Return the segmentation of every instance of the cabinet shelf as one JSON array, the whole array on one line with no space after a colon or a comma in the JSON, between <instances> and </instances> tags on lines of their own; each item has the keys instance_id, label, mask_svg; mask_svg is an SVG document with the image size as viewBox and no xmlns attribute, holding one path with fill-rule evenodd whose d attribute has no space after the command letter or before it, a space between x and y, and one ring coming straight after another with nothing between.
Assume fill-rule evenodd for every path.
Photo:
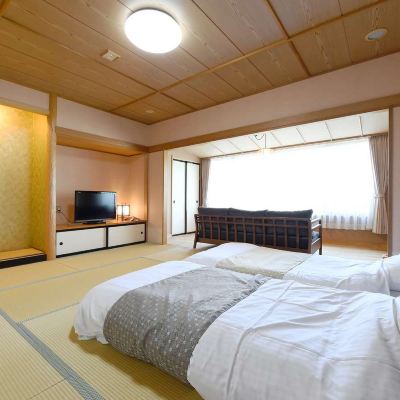
<instances>
[{"instance_id":1,"label":"cabinet shelf","mask_svg":"<svg viewBox=\"0 0 400 400\"><path fill-rule=\"evenodd\" d=\"M146 242L146 221L140 220L141 221L117 222L110 222L102 224L79 224L57 225L56 242L56 253L57 257L83 253L141 243Z\"/></svg>"}]
</instances>

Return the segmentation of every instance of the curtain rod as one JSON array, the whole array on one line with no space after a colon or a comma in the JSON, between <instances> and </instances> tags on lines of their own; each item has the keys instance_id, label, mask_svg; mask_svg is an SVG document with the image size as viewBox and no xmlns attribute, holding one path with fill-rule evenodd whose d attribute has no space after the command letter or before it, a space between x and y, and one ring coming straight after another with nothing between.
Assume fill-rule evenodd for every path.
<instances>
[{"instance_id":1,"label":"curtain rod","mask_svg":"<svg viewBox=\"0 0 400 400\"><path fill-rule=\"evenodd\" d=\"M377 136L387 136L389 132L382 132L360 136L344 138L330 139L322 141L319 141L304 143L289 145L272 148L267 148L273 151L277 151L291 148L308 146L338 142L352 141L359 140L365 138ZM239 154L247 154L256 153L264 149L260 148L256 150L243 151L213 156L200 158L201 159L206 159L219 158L227 156L231 156Z\"/></svg>"}]
</instances>

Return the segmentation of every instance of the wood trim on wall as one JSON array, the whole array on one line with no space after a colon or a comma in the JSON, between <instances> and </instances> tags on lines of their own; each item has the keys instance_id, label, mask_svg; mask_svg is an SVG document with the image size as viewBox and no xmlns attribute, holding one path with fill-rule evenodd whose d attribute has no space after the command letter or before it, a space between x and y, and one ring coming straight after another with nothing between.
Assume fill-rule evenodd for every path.
<instances>
[{"instance_id":1,"label":"wood trim on wall","mask_svg":"<svg viewBox=\"0 0 400 400\"><path fill-rule=\"evenodd\" d=\"M19 102L15 100L11 100L0 97L0 105L11 107L25 111L34 113L47 116L49 115L49 111L39 107L35 107L31 105L21 102Z\"/></svg>"},{"instance_id":2,"label":"wood trim on wall","mask_svg":"<svg viewBox=\"0 0 400 400\"><path fill-rule=\"evenodd\" d=\"M47 189L48 191L47 196L48 200L47 215L47 232L46 249L47 259L50 260L55 259L56 255L56 131L55 129L57 117L57 96L53 94L50 94L49 101L48 132L49 145L48 152L48 182Z\"/></svg>"},{"instance_id":3,"label":"wood trim on wall","mask_svg":"<svg viewBox=\"0 0 400 400\"><path fill-rule=\"evenodd\" d=\"M272 120L250 125L201 135L188 138L160 144L148 147L148 152L154 152L204 143L217 140L226 139L238 136L257 133L262 131L271 130L324 120L379 110L400 105L400 94L394 95L336 107L279 119Z\"/></svg>"},{"instance_id":4,"label":"wood trim on wall","mask_svg":"<svg viewBox=\"0 0 400 400\"><path fill-rule=\"evenodd\" d=\"M106 137L60 127L56 127L57 140L57 144L69 147L79 148L107 153L119 155L130 156L147 153L149 147Z\"/></svg>"}]
</instances>

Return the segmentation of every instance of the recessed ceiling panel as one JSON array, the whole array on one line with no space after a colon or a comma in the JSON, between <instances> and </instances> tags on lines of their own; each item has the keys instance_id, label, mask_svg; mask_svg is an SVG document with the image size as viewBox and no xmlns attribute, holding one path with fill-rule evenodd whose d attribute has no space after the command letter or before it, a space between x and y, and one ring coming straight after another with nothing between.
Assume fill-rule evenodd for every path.
<instances>
[{"instance_id":1,"label":"recessed ceiling panel","mask_svg":"<svg viewBox=\"0 0 400 400\"><path fill-rule=\"evenodd\" d=\"M259 147L250 137L246 136L238 136L240 137L229 138L230 142L238 149L237 152L246 151L258 150L260 148Z\"/></svg>"},{"instance_id":2,"label":"recessed ceiling panel","mask_svg":"<svg viewBox=\"0 0 400 400\"><path fill-rule=\"evenodd\" d=\"M389 128L389 114L387 110L372 112L360 115L363 133L365 136L370 134L388 132Z\"/></svg>"},{"instance_id":3,"label":"recessed ceiling panel","mask_svg":"<svg viewBox=\"0 0 400 400\"><path fill-rule=\"evenodd\" d=\"M223 155L224 153L211 143L202 143L204 144L195 145L187 147L186 149L193 154L201 158L205 158Z\"/></svg>"},{"instance_id":4,"label":"recessed ceiling panel","mask_svg":"<svg viewBox=\"0 0 400 400\"><path fill-rule=\"evenodd\" d=\"M329 140L331 139L328 129L325 122L317 122L313 123L307 124L297 126L299 131L306 142L311 142Z\"/></svg>"},{"instance_id":5,"label":"recessed ceiling panel","mask_svg":"<svg viewBox=\"0 0 400 400\"><path fill-rule=\"evenodd\" d=\"M272 132L266 131L265 132L261 132L257 134L251 135L249 135L249 137L252 141L256 143L260 149L265 148L271 148L278 147L281 145L280 144L276 139Z\"/></svg>"},{"instance_id":6,"label":"recessed ceiling panel","mask_svg":"<svg viewBox=\"0 0 400 400\"><path fill-rule=\"evenodd\" d=\"M238 152L237 147L236 147L231 143L230 139L223 139L225 140L221 140L212 142L213 145L217 148L223 153L226 154L230 154Z\"/></svg>"},{"instance_id":7,"label":"recessed ceiling panel","mask_svg":"<svg viewBox=\"0 0 400 400\"><path fill-rule=\"evenodd\" d=\"M287 127L289 128L285 128L274 130L273 133L275 137L279 142L282 146L288 146L297 144L304 143L304 141L302 137L296 127Z\"/></svg>"},{"instance_id":8,"label":"recessed ceiling panel","mask_svg":"<svg viewBox=\"0 0 400 400\"><path fill-rule=\"evenodd\" d=\"M358 115L353 115L355 116L351 116L333 119L327 121L328 128L331 134L333 139L335 139L356 136L361 136L362 134L360 119Z\"/></svg>"}]
</instances>

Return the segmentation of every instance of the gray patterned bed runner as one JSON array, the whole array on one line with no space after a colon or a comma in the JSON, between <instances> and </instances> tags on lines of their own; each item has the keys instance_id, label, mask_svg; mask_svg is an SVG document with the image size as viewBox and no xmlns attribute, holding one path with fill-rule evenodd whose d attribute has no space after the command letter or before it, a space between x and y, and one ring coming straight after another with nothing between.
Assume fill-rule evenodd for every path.
<instances>
[{"instance_id":1,"label":"gray patterned bed runner","mask_svg":"<svg viewBox=\"0 0 400 400\"><path fill-rule=\"evenodd\" d=\"M192 353L202 335L217 317L253 292L269 278L244 274L209 267L205 267L183 273L126 293L115 303L108 313L104 325L104 336L111 345L121 352L150 363L181 380L187 384L187 371Z\"/></svg>"}]
</instances>

